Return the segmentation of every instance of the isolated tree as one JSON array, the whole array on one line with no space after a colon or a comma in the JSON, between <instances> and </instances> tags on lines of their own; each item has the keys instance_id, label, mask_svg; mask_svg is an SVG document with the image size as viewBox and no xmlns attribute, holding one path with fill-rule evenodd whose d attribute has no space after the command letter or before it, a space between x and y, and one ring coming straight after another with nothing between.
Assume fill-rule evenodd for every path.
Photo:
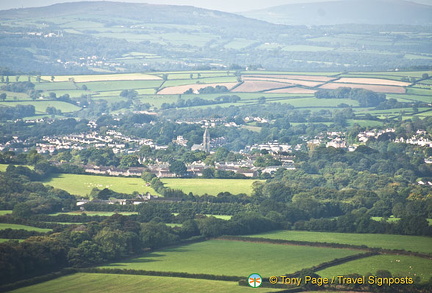
<instances>
[{"instance_id":1,"label":"isolated tree","mask_svg":"<svg viewBox=\"0 0 432 293\"><path fill-rule=\"evenodd\" d=\"M55 107L49 106L46 108L46 114L53 115L55 115L57 113L57 109Z\"/></svg>"},{"instance_id":2,"label":"isolated tree","mask_svg":"<svg viewBox=\"0 0 432 293\"><path fill-rule=\"evenodd\" d=\"M0 93L0 100L5 101L7 96L7 94L6 93L2 93L1 95Z\"/></svg>"},{"instance_id":3,"label":"isolated tree","mask_svg":"<svg viewBox=\"0 0 432 293\"><path fill-rule=\"evenodd\" d=\"M185 164L183 162L179 161L176 160L176 161L171 162L169 167L169 171L176 174L178 176L182 176L187 172L187 168Z\"/></svg>"},{"instance_id":4,"label":"isolated tree","mask_svg":"<svg viewBox=\"0 0 432 293\"><path fill-rule=\"evenodd\" d=\"M52 75L51 78L51 82L54 82L55 78L56 77Z\"/></svg>"},{"instance_id":5,"label":"isolated tree","mask_svg":"<svg viewBox=\"0 0 432 293\"><path fill-rule=\"evenodd\" d=\"M206 168L204 169L203 169L202 173L202 177L207 178L214 178L215 174L215 169L213 168Z\"/></svg>"}]
</instances>

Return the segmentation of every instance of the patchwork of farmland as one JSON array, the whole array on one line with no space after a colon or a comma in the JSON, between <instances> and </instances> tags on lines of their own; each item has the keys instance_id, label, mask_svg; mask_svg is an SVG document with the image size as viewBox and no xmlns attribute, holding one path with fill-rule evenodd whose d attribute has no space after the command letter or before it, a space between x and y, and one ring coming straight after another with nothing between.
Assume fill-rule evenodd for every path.
<instances>
[{"instance_id":1,"label":"patchwork of farmland","mask_svg":"<svg viewBox=\"0 0 432 293\"><path fill-rule=\"evenodd\" d=\"M263 96L270 102L289 103L297 108L316 109L335 108L341 103L347 102L335 99L326 99L325 105L318 105L314 93L320 89L335 89L343 87L361 88L387 94L387 98L395 98L399 101L406 102L423 102L427 103L432 101L431 79L423 76L432 76L432 71L404 72L352 72L348 73L328 72L311 73L299 72L246 71L239 73L229 71L200 71L112 74L88 75L42 76L37 81L35 76L28 77L35 85L35 90L42 90L40 99L32 100L26 93L16 93L1 91L7 93L7 98L0 105L13 107L17 105L31 104L35 106L37 118L46 115L47 107L54 107L64 113L72 113L81 109L80 105L57 100L52 100L48 97L54 92L57 97L67 94L73 99L77 99L83 96L96 101L106 100L109 105L119 102L126 102L127 98L121 95L122 90L135 90L138 96L134 98L141 102L150 104L153 110L158 111L163 103L175 103L181 94L182 99L192 99L196 97L203 99L212 99L225 94L235 94L242 99L234 105L240 106L258 103L258 99ZM198 94L199 90L209 86L226 86L229 92L214 94ZM404 113L402 118L409 119L415 116L422 118L430 115L426 113ZM297 104L292 98L309 97L308 103ZM360 108L355 104L351 106L355 112L361 111L368 112L370 108ZM227 107L234 104L228 102L217 106ZM183 94L190 89L194 90L194 94ZM409 111L409 108L403 109L397 111ZM127 109L119 109L115 112L120 112ZM212 107L211 106L193 106L195 107Z\"/></svg>"},{"instance_id":2,"label":"patchwork of farmland","mask_svg":"<svg viewBox=\"0 0 432 293\"><path fill-rule=\"evenodd\" d=\"M317 273L323 277L331 277L339 275L347 275L355 273L364 276L370 273L374 274L379 270L385 270L391 272L393 276L419 278L420 282L426 283L432 276L432 260L418 257L401 255L378 255L356 260L319 271Z\"/></svg>"},{"instance_id":3,"label":"patchwork of farmland","mask_svg":"<svg viewBox=\"0 0 432 293\"><path fill-rule=\"evenodd\" d=\"M254 235L251 237L297 241L319 242L326 243L336 243L354 245L365 245L371 248L396 249L402 249L409 251L430 254L432 255L432 240L430 237L397 235L385 234L362 234L359 238L359 234L345 233L319 232L299 231L279 231L275 232L271 232Z\"/></svg>"},{"instance_id":4,"label":"patchwork of farmland","mask_svg":"<svg viewBox=\"0 0 432 293\"><path fill-rule=\"evenodd\" d=\"M176 291L174 284L182 283L182 291L195 292L205 290L211 292L242 292L250 289L232 281L227 281L227 278L244 279L252 273L258 273L265 278L273 275L280 276L296 272L340 259L324 269L317 269L316 273L323 277L330 278L341 275L357 274L364 276L386 270L396 277L413 277L416 283L425 283L432 275L432 260L426 257L392 254L385 254L370 256L361 255L364 251L354 248L336 248L317 246L313 242L323 242L339 244L358 245L389 249L402 249L431 254L430 238L425 237L375 234L356 234L291 231L273 232L241 237L244 241L224 239L216 239L155 250L131 259L101 266L94 272L76 273L38 284L18 289L12 292L76 292L84 290L91 292L101 292L100 287L105 292L118 292L119 288L124 292L135 292L138 287L147 292L171 292ZM271 243L271 239L305 241L301 244L283 243ZM271 288L257 289L257 292L277 292L281 289ZM247 237L263 237L263 243ZM225 281L209 280L222 275Z\"/></svg>"},{"instance_id":5,"label":"patchwork of farmland","mask_svg":"<svg viewBox=\"0 0 432 293\"><path fill-rule=\"evenodd\" d=\"M141 257L135 258L125 262L114 263L106 266L102 266L102 268L112 268L174 272L184 272L192 274L205 274L231 276L247 276L255 271L263 276L281 275L289 273L293 273L304 268L310 267L339 258L359 254L359 251L346 249L323 248L306 246L294 246L280 245L265 243L256 243L221 240L211 240L182 246L164 249L145 254Z\"/></svg>"}]
</instances>

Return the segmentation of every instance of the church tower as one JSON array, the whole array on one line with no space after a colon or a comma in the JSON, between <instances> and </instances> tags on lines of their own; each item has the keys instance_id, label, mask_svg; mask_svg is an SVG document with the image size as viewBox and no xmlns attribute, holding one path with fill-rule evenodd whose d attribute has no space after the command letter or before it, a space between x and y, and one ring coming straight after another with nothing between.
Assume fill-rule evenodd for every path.
<instances>
[{"instance_id":1,"label":"church tower","mask_svg":"<svg viewBox=\"0 0 432 293\"><path fill-rule=\"evenodd\" d=\"M206 152L210 152L210 135L207 127L206 126L203 136L203 150Z\"/></svg>"}]
</instances>

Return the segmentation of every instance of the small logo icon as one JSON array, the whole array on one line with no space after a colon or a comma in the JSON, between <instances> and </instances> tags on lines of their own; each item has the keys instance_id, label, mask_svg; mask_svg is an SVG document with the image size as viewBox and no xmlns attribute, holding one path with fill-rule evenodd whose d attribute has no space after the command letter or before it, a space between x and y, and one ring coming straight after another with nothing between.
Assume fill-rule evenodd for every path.
<instances>
[{"instance_id":1,"label":"small logo icon","mask_svg":"<svg viewBox=\"0 0 432 293\"><path fill-rule=\"evenodd\" d=\"M262 279L260 275L255 273L250 275L249 275L248 279L248 283L250 287L256 288L260 287L262 284Z\"/></svg>"}]
</instances>

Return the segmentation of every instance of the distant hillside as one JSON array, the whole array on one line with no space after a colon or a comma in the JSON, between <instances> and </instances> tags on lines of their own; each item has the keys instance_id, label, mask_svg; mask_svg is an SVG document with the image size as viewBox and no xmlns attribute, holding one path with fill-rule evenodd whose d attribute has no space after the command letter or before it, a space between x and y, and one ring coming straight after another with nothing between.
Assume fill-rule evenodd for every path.
<instances>
[{"instance_id":1,"label":"distant hillside","mask_svg":"<svg viewBox=\"0 0 432 293\"><path fill-rule=\"evenodd\" d=\"M276 24L235 14L187 6L107 2L106 1L65 3L37 8L15 9L0 11L0 66L25 73L57 74L78 74L98 72L125 72L162 71L199 69L222 69L259 68L300 71L311 70L383 70L428 65L432 64L432 50L430 44L432 32L429 27L401 25L338 25L314 28ZM431 7L404 2L385 2L390 0L348 0L339 2L309 4L316 10L302 8L303 14L292 8L301 6L282 6L273 10L274 22L288 14L291 20L305 19L308 24L317 19L313 11L323 19L337 20L341 22L355 22L354 11L364 16L364 22L394 18L414 24L424 22ZM370 12L373 6L381 17ZM407 7L417 8L413 13ZM398 15L393 10L402 10ZM402 11L406 17L402 19Z\"/></svg>"},{"instance_id":2,"label":"distant hillside","mask_svg":"<svg viewBox=\"0 0 432 293\"><path fill-rule=\"evenodd\" d=\"M335 1L301 4L291 4L273 7L266 9L240 13L245 16L271 22L280 24L299 25L326 25L349 24L397 24L420 25L432 25L432 6L426 5L400 0L341 0Z\"/></svg>"},{"instance_id":3,"label":"distant hillside","mask_svg":"<svg viewBox=\"0 0 432 293\"><path fill-rule=\"evenodd\" d=\"M127 20L126 24L148 23L161 24L200 25L214 28L234 30L239 29L243 30L258 31L264 30L276 25L254 19L250 19L239 15L189 6L165 5L113 2L106 1L102 2L97 2L85 1L83 2L73 2L56 4L44 7L6 10L0 11L0 20L16 20L33 19L38 18L42 20L46 20L57 19L53 21L58 24L62 24L62 19L69 20L71 17L75 19L90 19L99 21L111 25L121 21Z\"/></svg>"}]
</instances>

